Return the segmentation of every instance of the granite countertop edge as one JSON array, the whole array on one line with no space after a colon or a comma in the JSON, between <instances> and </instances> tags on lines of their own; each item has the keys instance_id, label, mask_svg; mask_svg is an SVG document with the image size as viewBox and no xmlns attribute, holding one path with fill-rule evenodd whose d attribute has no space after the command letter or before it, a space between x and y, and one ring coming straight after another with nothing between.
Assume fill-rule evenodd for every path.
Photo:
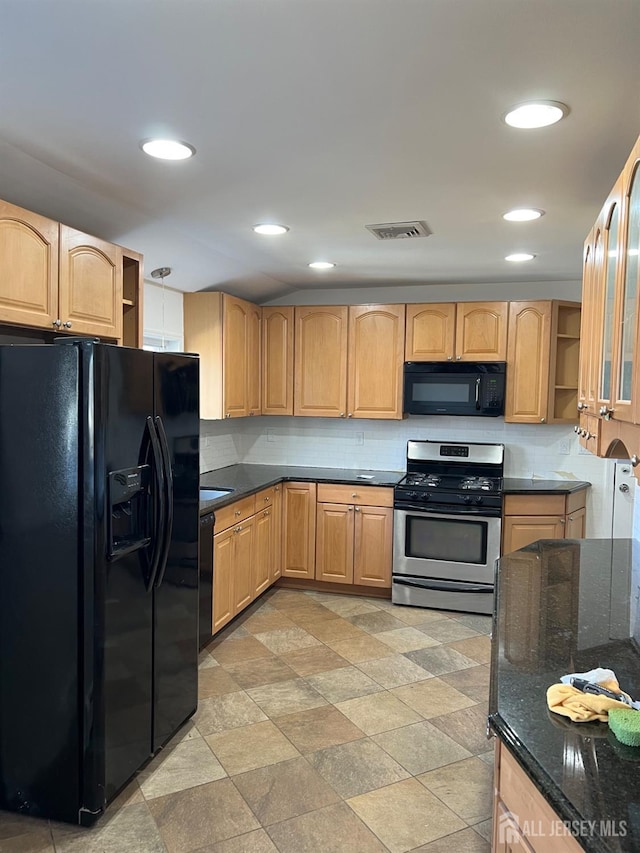
<instances>
[{"instance_id":1,"label":"granite countertop edge","mask_svg":"<svg viewBox=\"0 0 640 853\"><path fill-rule=\"evenodd\" d=\"M200 500L200 513L217 509L281 482L291 481L310 482L327 482L350 485L393 487L404 477L405 471L395 471L280 465L244 464L240 463L200 474L200 486L204 488L231 488L231 493L213 500ZM568 494L591 486L590 482L571 480L553 480L513 478L503 478L503 494Z\"/></svg>"}]
</instances>

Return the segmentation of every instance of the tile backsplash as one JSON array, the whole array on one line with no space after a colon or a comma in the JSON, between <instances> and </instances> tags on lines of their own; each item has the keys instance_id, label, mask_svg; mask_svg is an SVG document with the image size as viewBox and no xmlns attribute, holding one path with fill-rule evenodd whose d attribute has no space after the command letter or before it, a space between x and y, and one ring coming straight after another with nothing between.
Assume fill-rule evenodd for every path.
<instances>
[{"instance_id":1,"label":"tile backsplash","mask_svg":"<svg viewBox=\"0 0 640 853\"><path fill-rule=\"evenodd\" d=\"M414 416L400 421L348 420L324 418L264 417L201 422L201 471L208 471L238 463L297 465L404 471L408 439L459 440L505 443L505 476L543 479L576 479L592 482L587 505L588 535L595 538L610 536L613 500L613 462L599 459L581 449L572 426L504 424L504 419L447 417L429 418ZM636 524L634 535L640 539L640 524Z\"/></svg>"}]
</instances>

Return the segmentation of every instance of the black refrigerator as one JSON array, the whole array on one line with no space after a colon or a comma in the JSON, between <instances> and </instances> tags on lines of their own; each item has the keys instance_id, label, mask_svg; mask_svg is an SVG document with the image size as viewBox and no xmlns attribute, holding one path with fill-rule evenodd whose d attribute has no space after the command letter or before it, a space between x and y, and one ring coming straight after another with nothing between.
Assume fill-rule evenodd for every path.
<instances>
[{"instance_id":1,"label":"black refrigerator","mask_svg":"<svg viewBox=\"0 0 640 853\"><path fill-rule=\"evenodd\" d=\"M198 613L199 454L198 358L194 356L152 352L78 340L46 345L0 346L0 808L89 826L133 775L195 711L197 702Z\"/></svg>"}]
</instances>

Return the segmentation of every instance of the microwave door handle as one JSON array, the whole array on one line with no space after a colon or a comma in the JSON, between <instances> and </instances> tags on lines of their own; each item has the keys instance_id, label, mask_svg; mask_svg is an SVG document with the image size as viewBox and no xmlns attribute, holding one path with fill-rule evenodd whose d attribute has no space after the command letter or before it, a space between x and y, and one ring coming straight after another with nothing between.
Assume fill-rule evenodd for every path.
<instances>
[{"instance_id":1,"label":"microwave door handle","mask_svg":"<svg viewBox=\"0 0 640 853\"><path fill-rule=\"evenodd\" d=\"M480 391L481 377L476 377L475 400L475 406L476 410L480 410L481 406L480 405L480 401L479 397L480 395Z\"/></svg>"}]
</instances>

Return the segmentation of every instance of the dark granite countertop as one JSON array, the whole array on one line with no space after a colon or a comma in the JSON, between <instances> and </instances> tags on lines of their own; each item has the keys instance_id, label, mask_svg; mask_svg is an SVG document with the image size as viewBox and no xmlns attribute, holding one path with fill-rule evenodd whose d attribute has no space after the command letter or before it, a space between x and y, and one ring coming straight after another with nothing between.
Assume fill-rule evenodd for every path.
<instances>
[{"instance_id":1,"label":"dark granite countertop","mask_svg":"<svg viewBox=\"0 0 640 853\"><path fill-rule=\"evenodd\" d=\"M200 487L230 488L234 490L230 494L212 501L200 501L200 511L215 509L284 480L293 481L324 482L378 486L395 486L404 475L404 471L388 471L315 467L303 466L237 464L205 473L200 475Z\"/></svg>"},{"instance_id":2,"label":"dark granite countertop","mask_svg":"<svg viewBox=\"0 0 640 853\"><path fill-rule=\"evenodd\" d=\"M585 850L597 853L631 853L640 849L640 748L623 747L610 733L606 723L577 724L547 710L546 689L566 674L601 667L613 669L623 690L640 699L640 605L640 543L634 540L613 540L542 540L501 558L498 564L492 655L490 720L493 729L504 741L529 777L564 821L596 821L594 831L585 824L577 840Z\"/></svg>"},{"instance_id":3,"label":"dark granite countertop","mask_svg":"<svg viewBox=\"0 0 640 853\"><path fill-rule=\"evenodd\" d=\"M503 494L567 494L587 488L593 485L589 482L574 480L557 480L535 479L513 478L504 478L503 483Z\"/></svg>"}]
</instances>

